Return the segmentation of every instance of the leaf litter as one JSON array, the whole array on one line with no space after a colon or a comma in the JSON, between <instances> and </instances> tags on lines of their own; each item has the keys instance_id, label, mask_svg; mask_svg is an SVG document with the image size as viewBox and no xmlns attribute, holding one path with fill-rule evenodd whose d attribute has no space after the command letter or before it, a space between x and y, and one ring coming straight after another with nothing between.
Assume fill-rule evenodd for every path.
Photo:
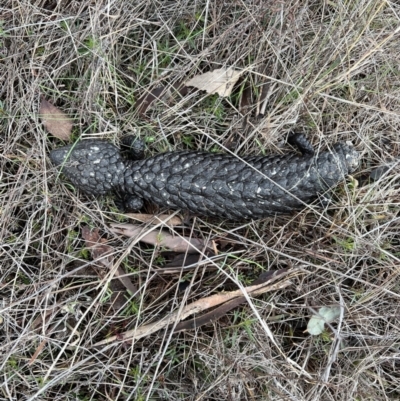
<instances>
[{"instance_id":1,"label":"leaf litter","mask_svg":"<svg viewBox=\"0 0 400 401\"><path fill-rule=\"evenodd\" d=\"M72 119L65 113L52 104L48 101L42 97L39 109L39 115L46 130L54 136L64 141L70 141L73 125Z\"/></svg>"},{"instance_id":2,"label":"leaf litter","mask_svg":"<svg viewBox=\"0 0 400 401\"><path fill-rule=\"evenodd\" d=\"M198 75L195 76L185 83L186 86L192 86L198 89L206 91L209 94L217 94L222 97L229 97L231 94L234 86L238 80L245 70L234 69L232 66L227 68L215 69L215 70Z\"/></svg>"},{"instance_id":3,"label":"leaf litter","mask_svg":"<svg viewBox=\"0 0 400 401\"><path fill-rule=\"evenodd\" d=\"M264 277L261 283L236 290L228 292L217 293L207 297L202 298L187 305L181 309L175 311L155 322L141 326L118 335L107 338L94 344L93 347L96 347L112 343L116 341L138 340L162 329L179 322L192 315L201 313L202 311L216 307L220 305L227 304L225 308L221 308L212 314L206 314L204 318L199 321L200 325L205 324L222 316L228 311L246 301L245 300L244 292L249 296L257 296L268 292L280 290L292 285L291 279L301 273L300 269L295 268L290 270L286 269L279 270L270 275ZM178 326L179 331L193 328L193 322L189 322Z\"/></svg>"}]
</instances>

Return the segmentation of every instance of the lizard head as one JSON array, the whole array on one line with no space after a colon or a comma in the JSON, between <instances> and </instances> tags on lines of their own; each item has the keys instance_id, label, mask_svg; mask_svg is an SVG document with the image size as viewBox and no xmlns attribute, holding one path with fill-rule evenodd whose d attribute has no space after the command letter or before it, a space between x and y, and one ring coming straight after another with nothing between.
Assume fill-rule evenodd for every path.
<instances>
[{"instance_id":1,"label":"lizard head","mask_svg":"<svg viewBox=\"0 0 400 401\"><path fill-rule=\"evenodd\" d=\"M50 152L50 158L53 164L78 188L84 192L91 195L102 195L117 187L123 183L123 172L125 168L125 164L118 148L109 143L98 140L86 140L73 145L65 146L54 150Z\"/></svg>"},{"instance_id":2,"label":"lizard head","mask_svg":"<svg viewBox=\"0 0 400 401\"><path fill-rule=\"evenodd\" d=\"M333 149L339 156L343 160L346 174L349 174L355 171L358 167L360 163L360 152L356 151L351 142L346 143L342 142L334 145Z\"/></svg>"}]
</instances>

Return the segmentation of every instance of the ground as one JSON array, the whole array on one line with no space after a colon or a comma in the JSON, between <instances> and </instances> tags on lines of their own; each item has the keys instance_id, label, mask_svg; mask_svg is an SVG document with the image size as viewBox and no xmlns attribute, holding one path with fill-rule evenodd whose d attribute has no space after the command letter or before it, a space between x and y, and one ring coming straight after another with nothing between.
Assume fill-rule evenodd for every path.
<instances>
[{"instance_id":1,"label":"ground","mask_svg":"<svg viewBox=\"0 0 400 401\"><path fill-rule=\"evenodd\" d=\"M157 0L43 1L3 0L0 6L0 257L0 398L6 400L362 400L399 400L400 196L399 167L400 143L400 6L396 1L244 0L226 2L217 0ZM169 228L141 223L141 234L189 236L200 240L213 250L199 263L182 262L173 268L170 261L179 255L154 242L146 243L114 232L111 224L132 222L117 209L112 197L90 198L76 190L50 163L48 152L66 143L44 127L39 111L43 98L67 114L73 123L69 143L82 138L102 138L117 144L129 133L145 141L147 156L170 150L193 149L254 155L294 151L285 141L290 131L304 132L315 148L325 150L338 141L351 141L360 153L360 168L330 194L329 202L313 204L294 214L255 221L235 222L178 214L187 221ZM275 271L286 275L285 286L245 297L242 303L200 326L177 332L163 328L135 337L126 335L136 328L156 323L196 301L248 286L263 273ZM228 97L183 86L192 78L217 69L234 69L241 74ZM312 335L306 330L310 319L323 307L339 313L319 334ZM146 204L144 212L150 215L169 212Z\"/></svg>"}]
</instances>

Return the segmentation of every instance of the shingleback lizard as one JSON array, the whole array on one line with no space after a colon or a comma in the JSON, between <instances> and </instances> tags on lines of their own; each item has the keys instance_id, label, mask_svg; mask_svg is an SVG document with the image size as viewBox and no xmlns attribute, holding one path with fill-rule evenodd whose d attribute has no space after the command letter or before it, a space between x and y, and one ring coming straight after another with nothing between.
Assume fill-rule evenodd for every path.
<instances>
[{"instance_id":1,"label":"shingleback lizard","mask_svg":"<svg viewBox=\"0 0 400 401\"><path fill-rule=\"evenodd\" d=\"M302 134L292 134L288 140L298 147L302 155L293 153L282 155L239 157L232 154L212 153L197 151L181 151L164 153L145 159L130 160L124 157L118 148L112 144L101 140L85 140L73 145L66 146L53 150L50 154L51 160L74 185L87 194L98 196L113 191L126 200L127 207L132 210L138 210L143 206L143 198L163 207L186 210L197 215L222 217L234 220L260 218L276 214L287 213L300 209L314 200L321 193L333 187L345 179L346 175L354 171L358 167L359 154L352 146L344 143L337 143L328 151L315 152Z\"/></svg>"}]
</instances>

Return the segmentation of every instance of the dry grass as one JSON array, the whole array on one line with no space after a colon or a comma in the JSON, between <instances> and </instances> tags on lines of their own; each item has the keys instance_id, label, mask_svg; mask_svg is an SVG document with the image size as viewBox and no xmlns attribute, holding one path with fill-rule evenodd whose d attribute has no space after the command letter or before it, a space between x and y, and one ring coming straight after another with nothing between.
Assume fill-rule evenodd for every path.
<instances>
[{"instance_id":1,"label":"dry grass","mask_svg":"<svg viewBox=\"0 0 400 401\"><path fill-rule=\"evenodd\" d=\"M1 145L0 224L1 279L0 284L0 399L9 400L344 400L399 400L400 314L399 310L400 286L400 191L398 163L377 182L367 180L372 169L400 156L400 7L397 2L368 0L325 2L319 0L157 1L42 1L2 0L0 7L0 129ZM74 137L90 135L116 141L126 132L135 132L147 141L149 153L186 148L215 150L225 146L241 154L288 150L284 138L290 129L306 132L314 146L325 148L338 141L351 140L362 154L362 166L353 178L337 189L332 203L325 210L309 208L295 215L241 224L197 219L185 234L207 239L226 239L219 261L174 273L158 268L163 260L160 250L111 233L108 224L120 220L111 199L93 200L75 192L51 167L47 154L61 142L47 134L36 115L41 94L76 119ZM252 281L263 270L302 266L304 273L287 289L264 295L197 330L174 334L162 330L138 341L92 349L94 342L158 319L196 299ZM223 65L250 69L228 100L193 91L183 96L165 97L143 113L138 113L138 100L158 85L171 88L173 84ZM114 267L123 267L140 291L113 306L112 273L93 264L80 234L83 226L98 227L114 250ZM343 308L343 316L315 338L303 332L314 309L339 303ZM193 284L186 292L178 285L185 281ZM266 115L256 118L258 110L264 108Z\"/></svg>"}]
</instances>

